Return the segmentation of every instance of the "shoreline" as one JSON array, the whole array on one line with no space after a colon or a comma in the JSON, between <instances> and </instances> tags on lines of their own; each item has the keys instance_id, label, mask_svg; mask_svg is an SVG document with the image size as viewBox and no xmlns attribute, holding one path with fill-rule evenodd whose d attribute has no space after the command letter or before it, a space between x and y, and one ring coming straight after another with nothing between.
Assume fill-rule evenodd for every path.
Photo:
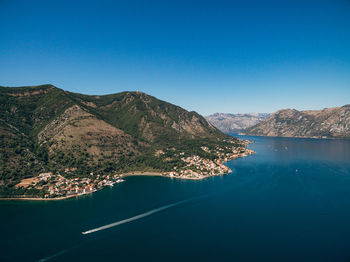
<instances>
[{"instance_id":1,"label":"shoreline","mask_svg":"<svg viewBox=\"0 0 350 262\"><path fill-rule=\"evenodd\" d=\"M163 172L151 171L130 171L132 172L123 173L118 176L121 178L132 176L160 176L164 177L164 173L166 172L161 173Z\"/></svg>"},{"instance_id":2,"label":"shoreline","mask_svg":"<svg viewBox=\"0 0 350 262\"><path fill-rule=\"evenodd\" d=\"M27 201L54 201L63 200L76 197L77 198L82 196L91 194L101 190L105 188L105 187L102 188L92 192L87 193L83 193L75 195L51 198L45 198L25 197L16 197L10 198L12 197L2 198L0 196L0 201L22 201L20 200ZM199 178L173 177L172 177L164 173L158 172L152 172L148 171L144 172L140 171L134 171L132 172L131 172L120 174L120 178L124 178L134 176L148 176L153 177L155 176L167 178L181 179L190 180L201 180L205 179L209 177L214 177L212 176L207 176Z\"/></svg>"},{"instance_id":3,"label":"shoreline","mask_svg":"<svg viewBox=\"0 0 350 262\"><path fill-rule=\"evenodd\" d=\"M62 200L70 198L77 197L84 195L88 195L86 194L81 194L77 195L74 195L61 197L51 198L38 198L32 197L34 198L28 197L23 197L5 198L0 198L0 201L22 200L31 201L47 201L58 200ZM89 192L88 194L90 194Z\"/></svg>"},{"instance_id":4,"label":"shoreline","mask_svg":"<svg viewBox=\"0 0 350 262\"><path fill-rule=\"evenodd\" d=\"M227 175L231 173L212 175L207 175L199 177L174 176L169 175L170 172L145 171L130 171L132 172L123 173L119 175L119 178L124 178L132 176L155 176L174 179L189 180L203 180L212 177ZM53 198L19 197L15 197L11 198L12 197L1 198L0 196L0 201L56 201L63 200L71 198L77 198L86 195L88 195L101 190L105 188L106 187L102 187L102 188L86 193L82 193L68 196L57 197ZM223 163L227 163L229 161L236 160L237 158L250 156L251 152L250 154L241 156L240 157L236 157L223 162Z\"/></svg>"},{"instance_id":5,"label":"shoreline","mask_svg":"<svg viewBox=\"0 0 350 262\"><path fill-rule=\"evenodd\" d=\"M179 177L171 176L168 174L166 174L170 172L162 172L164 173L158 172L152 172L148 171L144 172L140 171L135 171L126 173L120 175L121 178L123 178L131 176L158 176L168 178L182 179L191 180L201 180L210 177L214 177L209 175L198 178L194 177Z\"/></svg>"},{"instance_id":6,"label":"shoreline","mask_svg":"<svg viewBox=\"0 0 350 262\"><path fill-rule=\"evenodd\" d=\"M243 136L258 137L275 138L294 138L307 139L324 140L350 140L350 137L313 137L295 136L273 136L261 135L257 135L245 134L242 133L237 135ZM233 134L232 132L231 134Z\"/></svg>"}]
</instances>

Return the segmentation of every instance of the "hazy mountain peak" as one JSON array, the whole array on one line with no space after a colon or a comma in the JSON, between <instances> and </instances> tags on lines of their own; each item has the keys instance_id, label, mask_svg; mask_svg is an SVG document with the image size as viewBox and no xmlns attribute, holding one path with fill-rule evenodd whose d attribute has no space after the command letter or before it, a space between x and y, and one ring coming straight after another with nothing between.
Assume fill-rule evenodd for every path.
<instances>
[{"instance_id":1,"label":"hazy mountain peak","mask_svg":"<svg viewBox=\"0 0 350 262\"><path fill-rule=\"evenodd\" d=\"M295 137L350 137L350 105L346 105L341 107L325 108L322 110L309 110L299 111L295 109L283 109L276 112L263 121L247 129L245 133L253 135L272 136Z\"/></svg>"},{"instance_id":2,"label":"hazy mountain peak","mask_svg":"<svg viewBox=\"0 0 350 262\"><path fill-rule=\"evenodd\" d=\"M254 125L266 118L271 114L265 113L239 113L235 114L229 113L214 113L214 114L207 116L206 115L206 119L216 127L223 132L227 133L238 132L243 130L244 129Z\"/></svg>"}]
</instances>

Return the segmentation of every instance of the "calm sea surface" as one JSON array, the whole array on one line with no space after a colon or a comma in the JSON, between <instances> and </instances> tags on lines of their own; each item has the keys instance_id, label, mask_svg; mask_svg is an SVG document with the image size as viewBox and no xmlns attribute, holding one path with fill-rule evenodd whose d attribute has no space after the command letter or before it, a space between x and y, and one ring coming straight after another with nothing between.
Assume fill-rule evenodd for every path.
<instances>
[{"instance_id":1,"label":"calm sea surface","mask_svg":"<svg viewBox=\"0 0 350 262\"><path fill-rule=\"evenodd\" d=\"M125 182L81 198L61 201L40 202L0 201L0 261L166 261L345 261L350 262L350 140L331 140L243 137L256 141L249 147L257 152L255 155L229 162L228 166L234 171L229 175L211 178L201 181L179 180L157 177L128 177ZM122 220L183 200L189 200L128 223L86 235L81 232Z\"/></svg>"}]
</instances>

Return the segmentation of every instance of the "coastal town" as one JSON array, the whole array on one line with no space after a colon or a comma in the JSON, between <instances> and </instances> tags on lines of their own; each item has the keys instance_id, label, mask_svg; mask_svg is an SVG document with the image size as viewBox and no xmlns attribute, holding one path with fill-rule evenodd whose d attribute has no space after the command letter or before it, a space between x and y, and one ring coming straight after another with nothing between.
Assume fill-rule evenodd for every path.
<instances>
[{"instance_id":1,"label":"coastal town","mask_svg":"<svg viewBox=\"0 0 350 262\"><path fill-rule=\"evenodd\" d=\"M216 152L220 159L212 160L204 159L196 155L181 158L182 161L186 163L186 166L180 170L177 170L177 167L174 167L174 171L164 174L166 176L185 179L203 179L208 177L213 176L228 174L233 171L223 163L240 157L244 157L254 153L254 150L245 149L240 152L234 149L232 153L223 153L219 151ZM202 148L204 151L209 150L206 148Z\"/></svg>"},{"instance_id":2,"label":"coastal town","mask_svg":"<svg viewBox=\"0 0 350 262\"><path fill-rule=\"evenodd\" d=\"M184 164L181 168L175 166L171 172L150 172L136 171L128 173L103 175L95 174L91 172L89 177L78 177L70 178L73 172L78 170L75 168L66 168L63 174L53 174L52 172L42 173L35 177L24 179L15 186L18 188L25 188L26 190L35 189L44 192L42 199L63 199L92 193L107 186L111 187L118 183L124 182L124 178L128 176L142 175L155 176L160 176L172 178L197 180L215 176L229 174L232 170L223 163L241 157L245 157L256 152L245 147L241 148L233 149L229 153L223 148L217 147L214 152L217 158L213 160L208 159L195 155L185 156L185 152L180 152L179 155ZM206 152L211 152L208 148L203 146L201 149ZM245 141L246 146L250 141Z\"/></svg>"},{"instance_id":3,"label":"coastal town","mask_svg":"<svg viewBox=\"0 0 350 262\"><path fill-rule=\"evenodd\" d=\"M94 176L94 174L90 173L91 178L86 177L84 178L75 178L69 179L59 174L55 175L50 172L46 173L41 173L36 177L32 178L24 179L15 187L23 187L27 189L35 189L42 190L46 192L43 198L50 198L65 197L65 198L87 194L95 192L100 189L106 186L113 186L114 184L124 182L124 180L118 175ZM70 169L66 169L66 171Z\"/></svg>"}]
</instances>

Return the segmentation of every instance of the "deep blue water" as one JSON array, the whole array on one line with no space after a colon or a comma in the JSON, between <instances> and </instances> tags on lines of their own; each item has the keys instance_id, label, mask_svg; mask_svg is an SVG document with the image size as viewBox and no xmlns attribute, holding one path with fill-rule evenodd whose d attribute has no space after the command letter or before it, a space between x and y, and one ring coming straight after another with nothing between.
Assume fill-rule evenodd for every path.
<instances>
[{"instance_id":1,"label":"deep blue water","mask_svg":"<svg viewBox=\"0 0 350 262\"><path fill-rule=\"evenodd\" d=\"M255 155L229 162L228 166L234 171L229 175L207 179L202 181L180 180L157 177L128 177L125 182L82 198L61 201L41 202L0 201L0 261L37 261L41 259L53 261L246 261L350 261L350 140L330 140L248 137L256 142L249 147L257 151ZM182 200L188 201L135 221L83 236L81 232L131 217Z\"/></svg>"}]
</instances>

